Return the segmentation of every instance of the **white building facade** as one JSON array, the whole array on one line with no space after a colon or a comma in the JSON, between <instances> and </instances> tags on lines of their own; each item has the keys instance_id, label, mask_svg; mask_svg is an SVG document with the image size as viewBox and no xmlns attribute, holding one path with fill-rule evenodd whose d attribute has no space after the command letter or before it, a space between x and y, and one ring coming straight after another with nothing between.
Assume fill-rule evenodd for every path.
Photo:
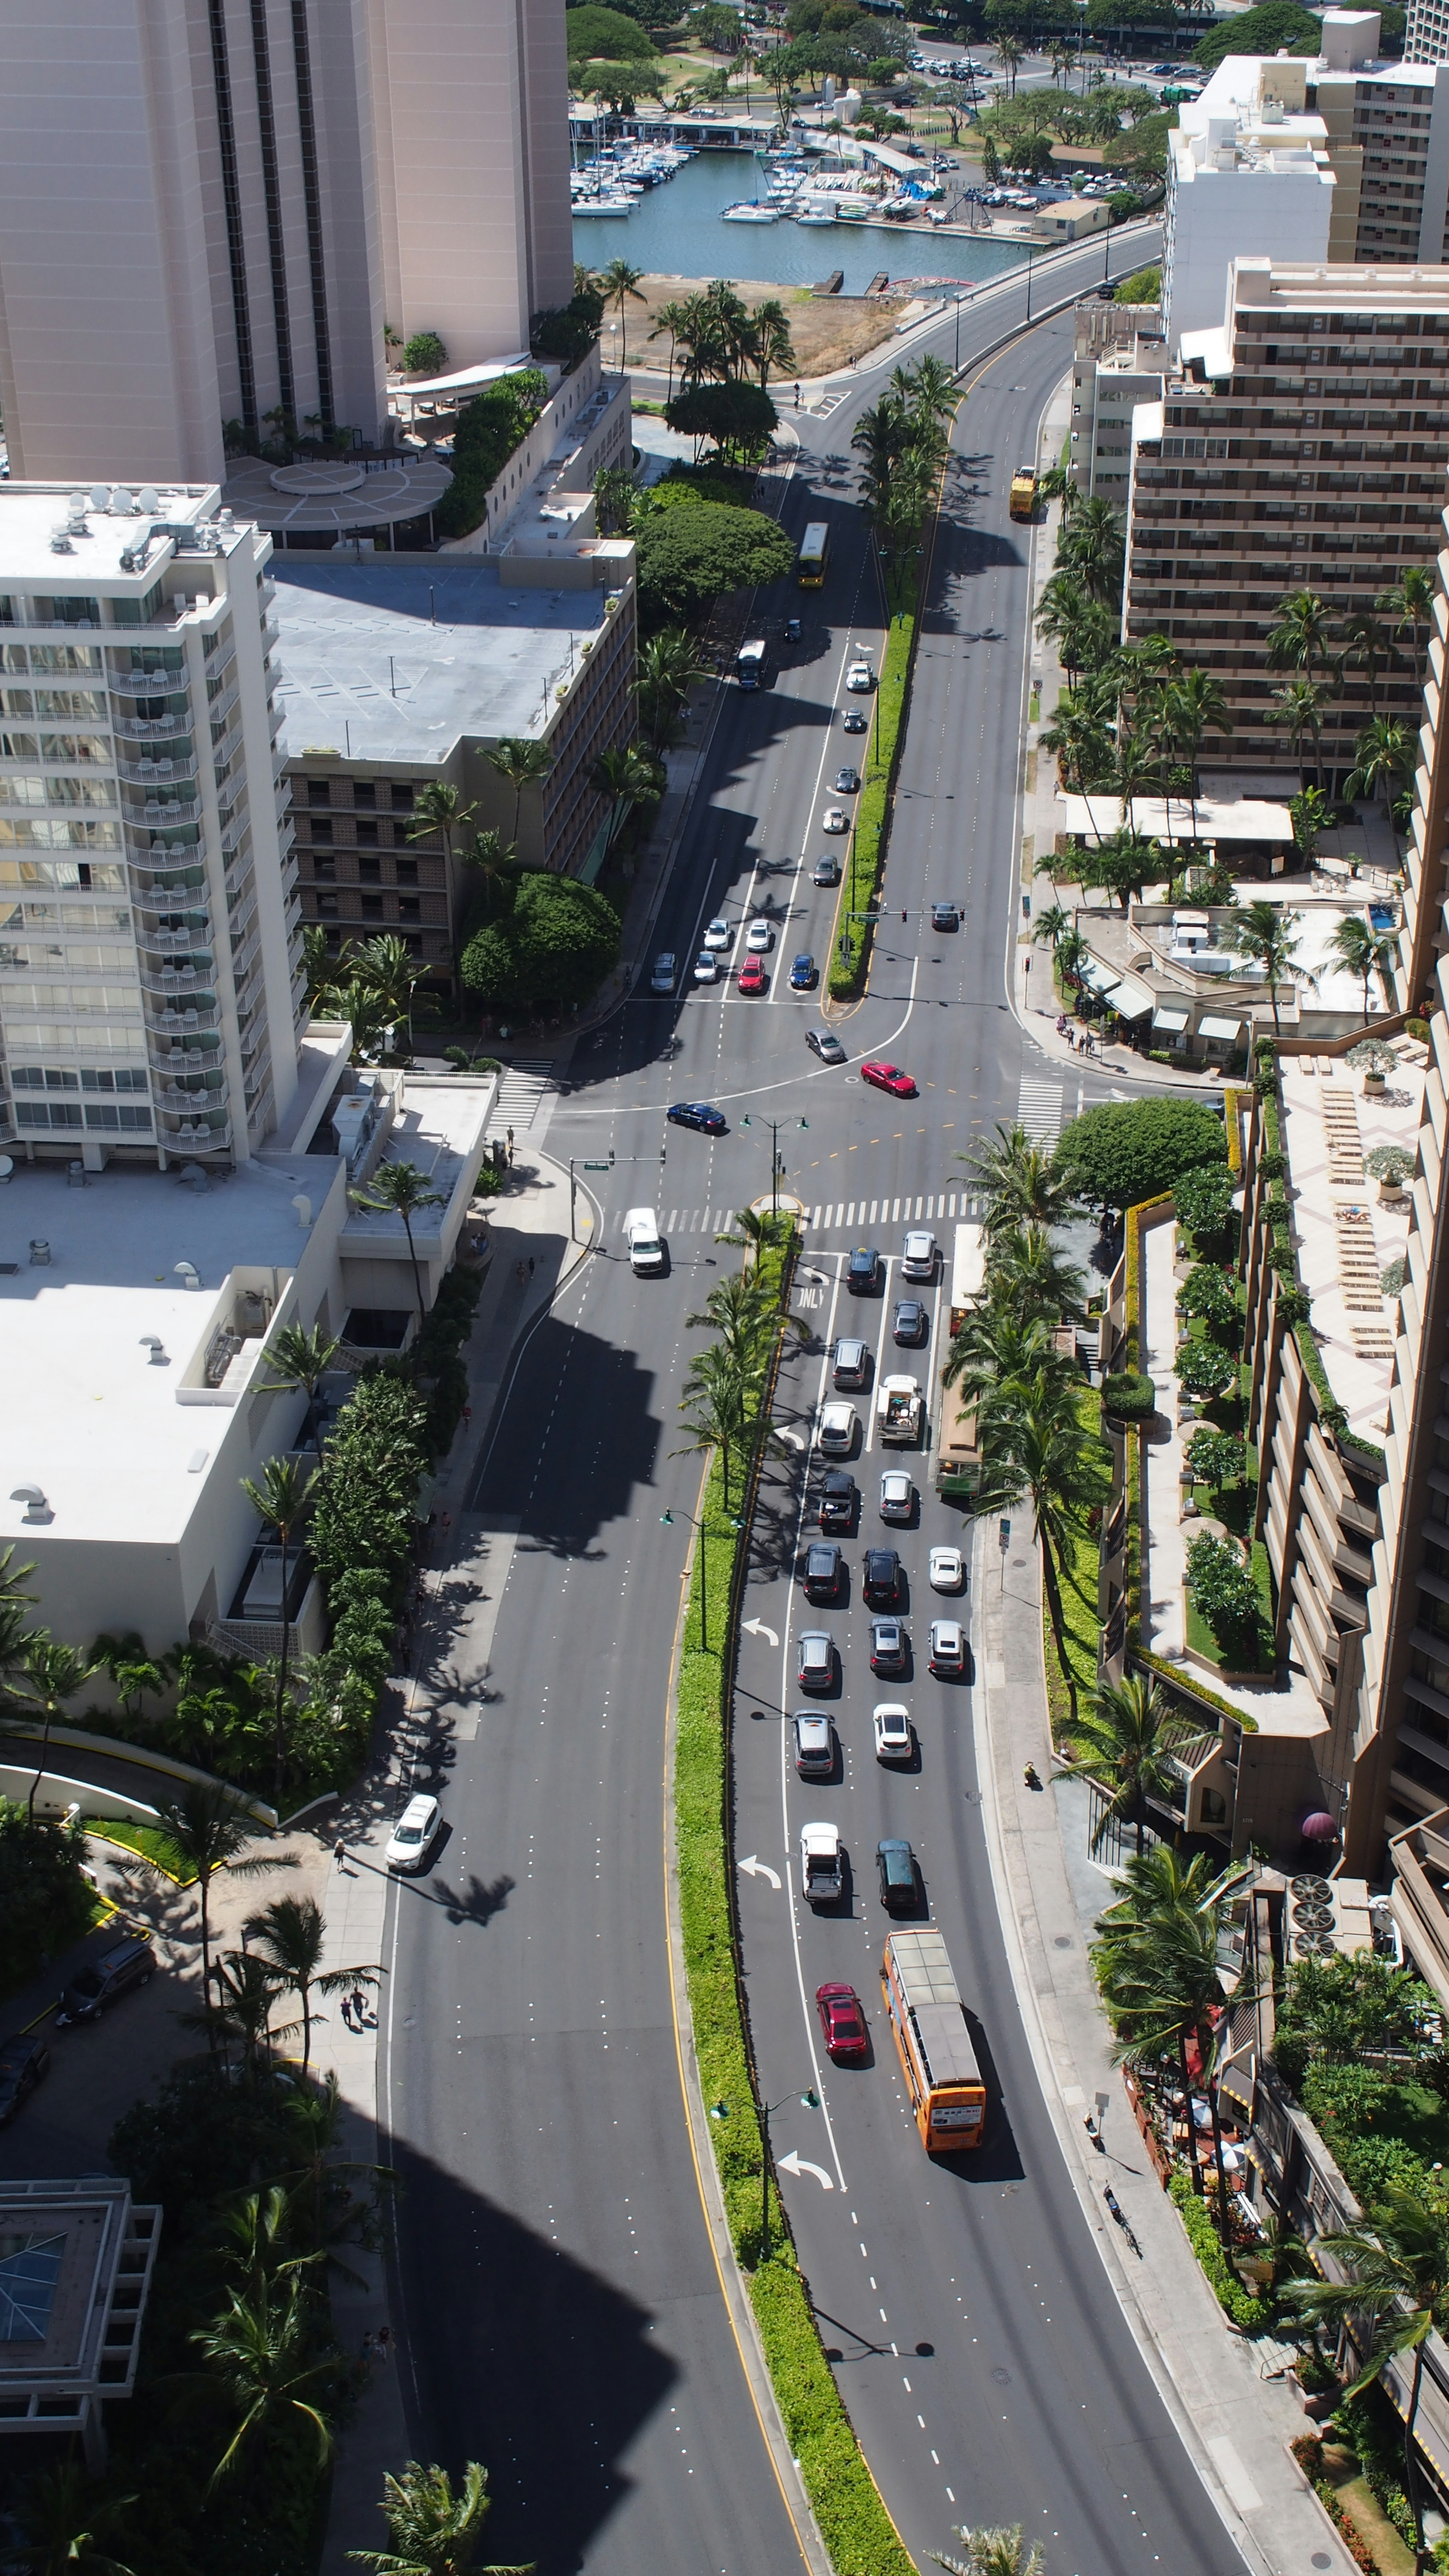
<instances>
[{"instance_id":1,"label":"white building facade","mask_svg":"<svg viewBox=\"0 0 1449 2576\"><path fill-rule=\"evenodd\" d=\"M303 987L300 921L277 736L269 537L221 519L216 486L68 489L0 481L0 1147L13 1158L66 1158L98 1170L110 1157L245 1162L287 1109L294 1087Z\"/></svg>"}]
</instances>

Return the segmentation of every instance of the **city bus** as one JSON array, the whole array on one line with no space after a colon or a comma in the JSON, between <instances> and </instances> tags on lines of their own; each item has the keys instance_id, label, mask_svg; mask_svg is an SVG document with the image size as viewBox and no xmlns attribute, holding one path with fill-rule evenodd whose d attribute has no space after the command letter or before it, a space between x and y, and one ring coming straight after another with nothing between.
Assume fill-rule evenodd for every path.
<instances>
[{"instance_id":1,"label":"city bus","mask_svg":"<svg viewBox=\"0 0 1449 2576\"><path fill-rule=\"evenodd\" d=\"M980 2145L985 2129L986 2090L973 2050L960 1997L941 1933L932 1928L918 1931L893 1930L886 1940L881 1975L883 2002L890 2019L922 2143L928 2151L953 2153Z\"/></svg>"},{"instance_id":2,"label":"city bus","mask_svg":"<svg viewBox=\"0 0 1449 2576\"><path fill-rule=\"evenodd\" d=\"M935 1447L935 1485L942 1498L950 1502L969 1504L979 1488L981 1465L976 1398L957 1384L941 1387L940 1421ZM950 1288L949 1331L952 1342L985 1289L986 1267L985 1229L979 1221L967 1220L955 1226Z\"/></svg>"},{"instance_id":3,"label":"city bus","mask_svg":"<svg viewBox=\"0 0 1449 2576\"><path fill-rule=\"evenodd\" d=\"M811 523L806 527L797 558L797 581L799 586L815 588L823 586L829 561L829 531L827 523Z\"/></svg>"}]
</instances>

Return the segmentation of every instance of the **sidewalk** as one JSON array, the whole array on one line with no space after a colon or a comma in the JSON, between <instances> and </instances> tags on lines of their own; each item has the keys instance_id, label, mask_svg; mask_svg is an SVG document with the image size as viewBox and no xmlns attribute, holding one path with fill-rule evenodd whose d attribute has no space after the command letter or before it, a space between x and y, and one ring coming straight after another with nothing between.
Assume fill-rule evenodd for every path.
<instances>
[{"instance_id":1,"label":"sidewalk","mask_svg":"<svg viewBox=\"0 0 1449 2576\"><path fill-rule=\"evenodd\" d=\"M978 1547L972 1594L980 1606L975 1711L978 1776L996 1899L1034 2061L1073 2187L1091 2226L1110 2281L1206 2491L1256 2576L1311 2569L1352 2576L1352 2561L1284 2447L1307 2421L1284 2383L1261 2377L1258 2348L1229 2329L1170 2203L1148 2168L1087 1961L1094 1878L1101 1878L1097 1906L1110 1900L1110 1882L1074 1851L1073 1870L1083 1903L1075 1901L1064 1836L1073 1836L1078 1782L1054 1780L1045 1694L1039 1567L1034 1550L1006 1562L1004 1590L990 1583L984 1548ZM1141 2262L1131 2255L1103 2210L1102 2187L1109 2180L1144 2251ZM1102 2116L1108 2152L1092 2150L1082 2122L1093 2108ZM1033 1793L1022 1781L1028 1759L1050 1787Z\"/></svg>"}]
</instances>

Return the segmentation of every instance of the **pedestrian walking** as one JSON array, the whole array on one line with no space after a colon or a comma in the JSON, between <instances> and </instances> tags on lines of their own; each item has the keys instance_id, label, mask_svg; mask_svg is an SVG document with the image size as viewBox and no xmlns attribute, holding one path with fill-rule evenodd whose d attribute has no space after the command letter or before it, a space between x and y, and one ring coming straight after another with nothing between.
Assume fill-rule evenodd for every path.
<instances>
[{"instance_id":1,"label":"pedestrian walking","mask_svg":"<svg viewBox=\"0 0 1449 2576\"><path fill-rule=\"evenodd\" d=\"M377 2358L376 2345L376 2337L370 2329L363 2335L361 2345L361 2357L364 2363L369 2365Z\"/></svg>"},{"instance_id":2,"label":"pedestrian walking","mask_svg":"<svg viewBox=\"0 0 1449 2576\"><path fill-rule=\"evenodd\" d=\"M364 1991L360 1985L355 1988L347 1999L359 2030L366 2028L366 2001Z\"/></svg>"},{"instance_id":3,"label":"pedestrian walking","mask_svg":"<svg viewBox=\"0 0 1449 2576\"><path fill-rule=\"evenodd\" d=\"M335 1844L334 1855L334 1860L337 1870L345 1874L349 1874L348 1869L347 1848L344 1840L340 1837Z\"/></svg>"},{"instance_id":4,"label":"pedestrian walking","mask_svg":"<svg viewBox=\"0 0 1449 2576\"><path fill-rule=\"evenodd\" d=\"M524 1263L521 1259L516 1266L516 1276L517 1284L522 1288L526 1285L527 1274Z\"/></svg>"},{"instance_id":5,"label":"pedestrian walking","mask_svg":"<svg viewBox=\"0 0 1449 2576\"><path fill-rule=\"evenodd\" d=\"M511 1126L506 1130L507 1154L508 1162L511 1168L514 1158L514 1132Z\"/></svg>"},{"instance_id":6,"label":"pedestrian walking","mask_svg":"<svg viewBox=\"0 0 1449 2576\"><path fill-rule=\"evenodd\" d=\"M341 2009L344 2025L350 2029L352 2028L352 1995L344 1995Z\"/></svg>"},{"instance_id":7,"label":"pedestrian walking","mask_svg":"<svg viewBox=\"0 0 1449 2576\"><path fill-rule=\"evenodd\" d=\"M529 1277L532 1278L535 1272L535 1258L529 1255L527 1266Z\"/></svg>"},{"instance_id":8,"label":"pedestrian walking","mask_svg":"<svg viewBox=\"0 0 1449 2576\"><path fill-rule=\"evenodd\" d=\"M390 2327L385 2324L378 2330L375 2347L376 2358L385 2365L389 2361L393 2342Z\"/></svg>"}]
</instances>

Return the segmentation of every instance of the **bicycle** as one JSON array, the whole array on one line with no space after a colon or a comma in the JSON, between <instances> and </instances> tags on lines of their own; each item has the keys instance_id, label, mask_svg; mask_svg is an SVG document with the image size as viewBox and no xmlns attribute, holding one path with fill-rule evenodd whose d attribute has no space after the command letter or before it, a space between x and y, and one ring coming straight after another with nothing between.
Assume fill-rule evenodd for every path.
<instances>
[{"instance_id":1,"label":"bicycle","mask_svg":"<svg viewBox=\"0 0 1449 2576\"><path fill-rule=\"evenodd\" d=\"M1104 2198L1114 2219L1123 2232L1127 2241L1139 2259L1143 2259L1141 2247L1110 2185L1104 2187Z\"/></svg>"}]
</instances>

